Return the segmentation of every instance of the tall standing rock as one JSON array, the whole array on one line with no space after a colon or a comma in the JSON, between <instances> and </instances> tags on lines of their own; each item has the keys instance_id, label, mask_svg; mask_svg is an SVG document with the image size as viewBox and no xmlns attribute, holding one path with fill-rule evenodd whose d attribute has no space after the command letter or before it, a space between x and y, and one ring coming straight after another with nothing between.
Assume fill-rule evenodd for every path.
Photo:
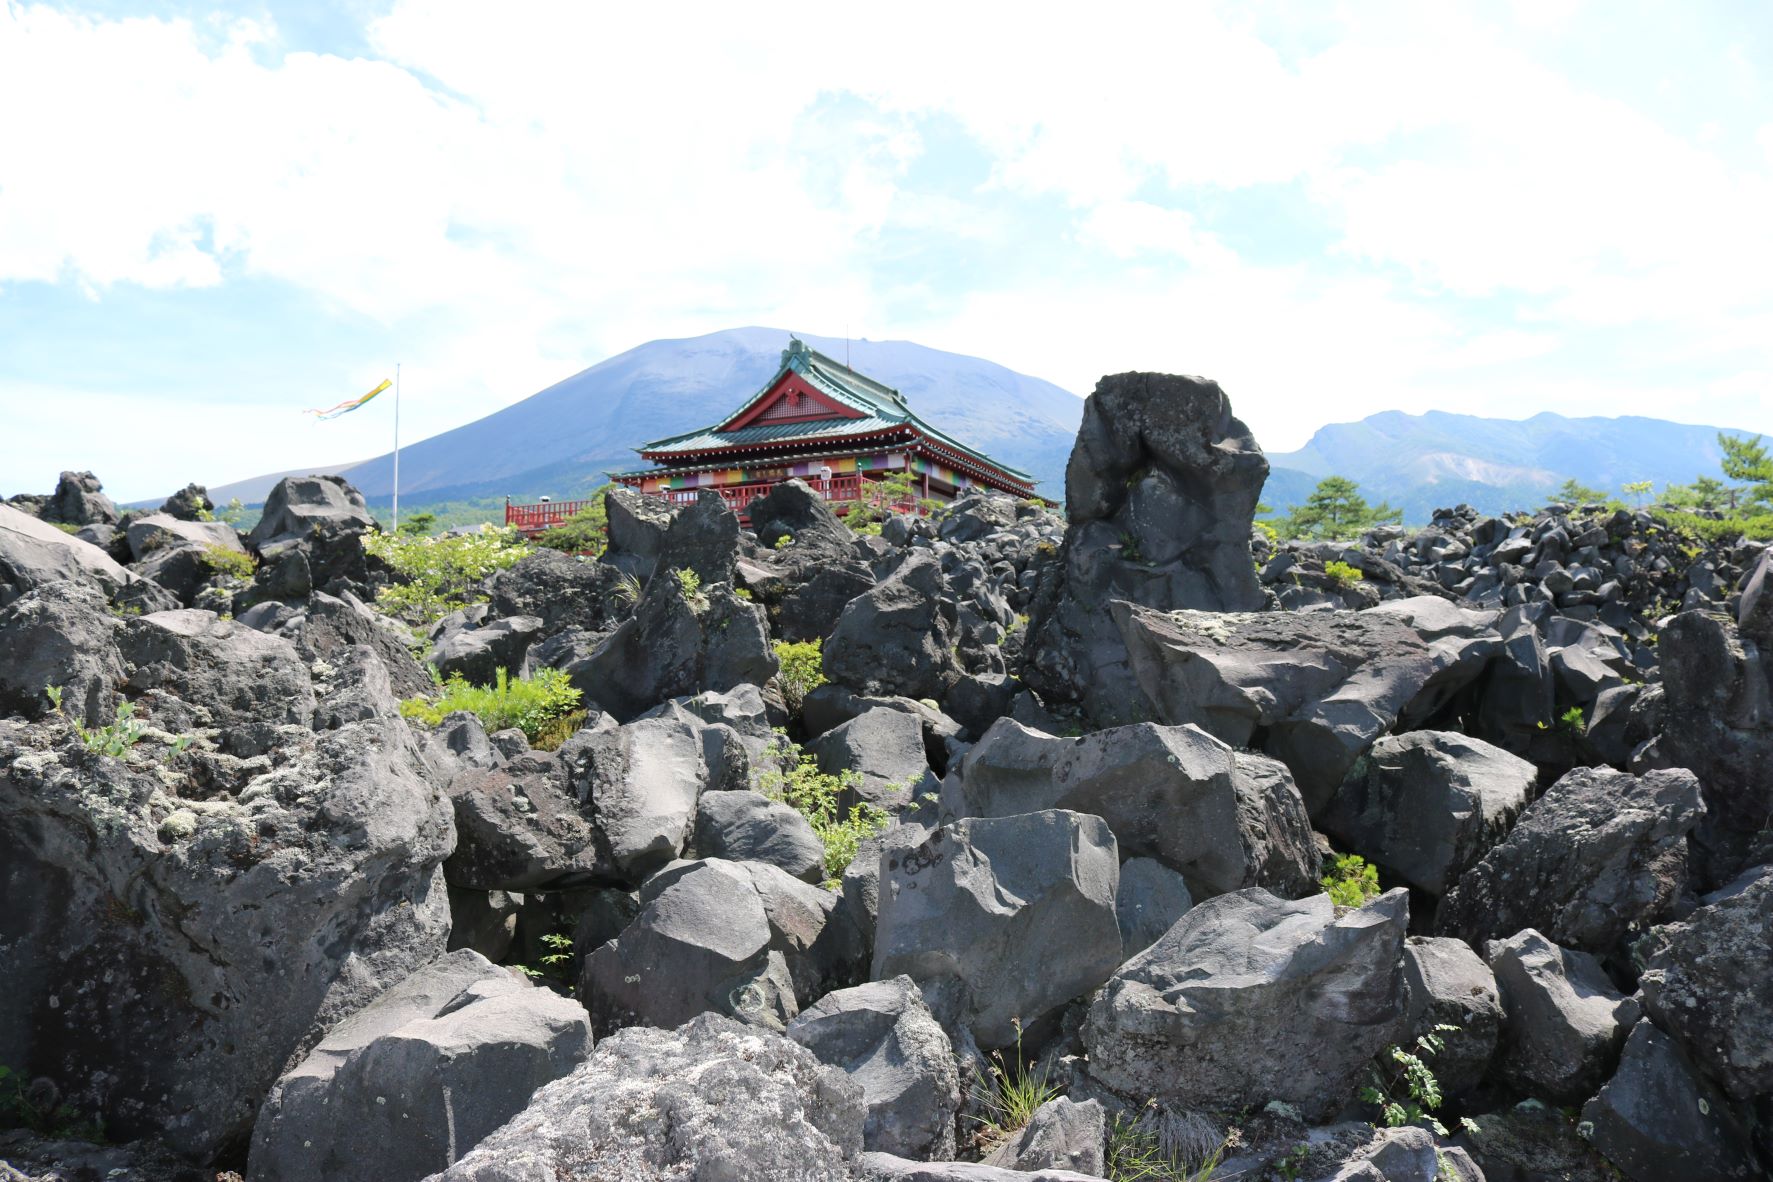
<instances>
[{"instance_id":1,"label":"tall standing rock","mask_svg":"<svg viewBox=\"0 0 1773 1182\"><path fill-rule=\"evenodd\" d=\"M1044 577L1030 616L1028 681L1051 701L1077 701L1100 726L1141 721L1142 696L1127 663L1126 647L1106 609L1110 600L1124 600L1164 610L1255 611L1267 606L1249 547L1253 514L1269 468L1260 448L1216 382L1179 375L1128 373L1103 377L1088 400L1066 475L1068 529L1058 562Z\"/></svg>"}]
</instances>

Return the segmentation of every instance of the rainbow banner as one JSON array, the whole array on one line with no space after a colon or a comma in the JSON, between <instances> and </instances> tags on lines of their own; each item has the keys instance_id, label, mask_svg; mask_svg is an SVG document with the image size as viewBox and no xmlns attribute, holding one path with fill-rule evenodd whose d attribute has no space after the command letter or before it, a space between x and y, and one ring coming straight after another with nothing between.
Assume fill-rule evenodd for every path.
<instances>
[{"instance_id":1,"label":"rainbow banner","mask_svg":"<svg viewBox=\"0 0 1773 1182\"><path fill-rule=\"evenodd\" d=\"M321 421L330 420L358 409L392 386L392 380L384 379L380 384L363 396L340 403L331 408L307 410L303 413L313 414Z\"/></svg>"}]
</instances>

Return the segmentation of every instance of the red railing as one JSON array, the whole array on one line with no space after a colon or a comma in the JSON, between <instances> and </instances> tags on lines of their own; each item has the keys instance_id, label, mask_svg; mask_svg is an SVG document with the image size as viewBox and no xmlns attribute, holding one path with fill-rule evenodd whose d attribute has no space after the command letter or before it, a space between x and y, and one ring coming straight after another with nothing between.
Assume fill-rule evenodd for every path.
<instances>
[{"instance_id":1,"label":"red railing","mask_svg":"<svg viewBox=\"0 0 1773 1182\"><path fill-rule=\"evenodd\" d=\"M705 487L717 492L745 525L749 525L748 510L751 501L768 494L778 481L659 490L651 494L677 505L687 505L695 502ZM575 513L592 502L586 500L519 505L506 502L506 523L528 536L563 523ZM863 477L857 474L833 475L829 480L806 479L806 483L831 504L834 511L842 516L862 498ZM914 499L893 507L898 513L925 512L921 503Z\"/></svg>"}]
</instances>

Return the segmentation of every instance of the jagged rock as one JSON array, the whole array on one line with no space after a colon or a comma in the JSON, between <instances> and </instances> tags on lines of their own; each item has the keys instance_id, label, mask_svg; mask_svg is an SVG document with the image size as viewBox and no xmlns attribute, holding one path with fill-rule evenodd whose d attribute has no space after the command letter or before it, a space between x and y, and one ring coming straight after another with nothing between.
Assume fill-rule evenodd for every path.
<instances>
[{"instance_id":1,"label":"jagged rock","mask_svg":"<svg viewBox=\"0 0 1773 1182\"><path fill-rule=\"evenodd\" d=\"M267 752L280 740L281 726L309 727L316 707L310 672L292 644L204 611L184 609L126 619L116 638L122 658L131 668L126 686L132 696L147 696L150 714L162 728L176 732L201 727L216 728L221 748L244 759Z\"/></svg>"},{"instance_id":2,"label":"jagged rock","mask_svg":"<svg viewBox=\"0 0 1773 1182\"><path fill-rule=\"evenodd\" d=\"M1578 769L1565 775L1524 811L1514 829L1447 893L1437 917L1438 931L1477 943L1534 927L1559 944L1607 955L1629 934L1669 917L1688 885L1686 837L1703 813L1697 780L1683 770L1654 771L1640 777L1607 769Z\"/></svg>"},{"instance_id":3,"label":"jagged rock","mask_svg":"<svg viewBox=\"0 0 1773 1182\"><path fill-rule=\"evenodd\" d=\"M1505 941L1491 941L1486 952L1500 992L1505 1016L1497 1063L1498 1073L1516 1092L1558 1103L1574 1103L1585 1099L1612 1071L1625 1038L1640 1015L1639 1003L1615 990L1596 958L1578 950L1561 948L1529 928Z\"/></svg>"},{"instance_id":4,"label":"jagged rock","mask_svg":"<svg viewBox=\"0 0 1773 1182\"><path fill-rule=\"evenodd\" d=\"M91 471L63 471L60 475L57 487L44 507L43 519L50 522L59 522L80 526L96 523L115 524L121 519L114 501L102 493L102 484Z\"/></svg>"},{"instance_id":5,"label":"jagged rock","mask_svg":"<svg viewBox=\"0 0 1773 1182\"><path fill-rule=\"evenodd\" d=\"M865 1182L1101 1182L1100 1178L1067 1170L1045 1169L1029 1172L978 1163L950 1161L917 1161L882 1152L867 1152L862 1155L859 1176Z\"/></svg>"},{"instance_id":6,"label":"jagged rock","mask_svg":"<svg viewBox=\"0 0 1773 1182\"><path fill-rule=\"evenodd\" d=\"M1269 465L1217 383L1193 377L1130 373L1103 377L1088 400L1066 476L1068 529L1057 562L1043 579L1030 614L1028 680L1047 700L1079 702L1099 726L1118 725L1145 720L1124 640L1108 610L1110 601L1125 600L1162 610L1257 611L1268 601L1256 578L1250 548L1251 521Z\"/></svg>"},{"instance_id":7,"label":"jagged rock","mask_svg":"<svg viewBox=\"0 0 1773 1182\"><path fill-rule=\"evenodd\" d=\"M332 1026L444 949L450 918L440 867L454 840L450 814L425 755L402 721L377 720L292 739L275 758L242 769L237 795L179 775L156 762L143 766L88 752L78 740L53 728L0 725L0 994L0 1046L15 1069L53 1078L76 1111L102 1116L111 1137L154 1135L198 1160L244 1141L256 1107L281 1072Z\"/></svg>"},{"instance_id":8,"label":"jagged rock","mask_svg":"<svg viewBox=\"0 0 1773 1182\"><path fill-rule=\"evenodd\" d=\"M550 991L534 987L470 951L459 951L418 970L333 1029L302 1062L278 1081L256 1117L248 1176L256 1182L413 1182L449 1165L526 1106L537 1087L566 1075L592 1052L591 1028L582 1007Z\"/></svg>"},{"instance_id":9,"label":"jagged rock","mask_svg":"<svg viewBox=\"0 0 1773 1182\"><path fill-rule=\"evenodd\" d=\"M9 505L0 505L0 607L35 588L49 583L68 580L89 582L99 587L107 597L117 600L124 591L144 582L97 547ZM161 592L162 602L157 606L168 606L170 597Z\"/></svg>"},{"instance_id":10,"label":"jagged rock","mask_svg":"<svg viewBox=\"0 0 1773 1182\"><path fill-rule=\"evenodd\" d=\"M854 771L860 778L857 794L861 799L883 807L898 808L907 805L923 793L940 788L928 768L922 721L915 715L891 708L875 706L821 734L809 746L822 772L834 775Z\"/></svg>"},{"instance_id":11,"label":"jagged rock","mask_svg":"<svg viewBox=\"0 0 1773 1182\"><path fill-rule=\"evenodd\" d=\"M964 1023L983 1048L1002 1047L1015 1042L1018 1020L1023 1027L1101 984L1120 961L1121 945L1114 911L1119 859L1113 834L1101 819L1059 809L1008 817L962 819L929 832L919 829L895 831L883 852L872 976L878 978L904 973L921 983L950 977L962 982L971 994Z\"/></svg>"},{"instance_id":12,"label":"jagged rock","mask_svg":"<svg viewBox=\"0 0 1773 1182\"><path fill-rule=\"evenodd\" d=\"M1309 1120L1326 1115L1350 1098L1370 1058L1394 1038L1406 1004L1401 958L1408 909L1406 892L1397 889L1339 917L1326 894L1286 902L1257 887L1198 903L1156 943L1122 966L1095 997L1082 1031L1091 1077L1136 1104L1151 1100L1186 1108L1230 1109L1277 1099L1296 1106Z\"/></svg>"},{"instance_id":13,"label":"jagged rock","mask_svg":"<svg viewBox=\"0 0 1773 1182\"><path fill-rule=\"evenodd\" d=\"M681 570L692 572L705 585L733 582L739 542L738 518L720 494L712 489L703 489L691 503L678 509L667 529L658 554L656 571L667 572Z\"/></svg>"},{"instance_id":14,"label":"jagged rock","mask_svg":"<svg viewBox=\"0 0 1773 1182\"><path fill-rule=\"evenodd\" d=\"M204 486L189 482L184 488L173 494L163 503L159 512L183 521L204 521L215 507Z\"/></svg>"},{"instance_id":15,"label":"jagged rock","mask_svg":"<svg viewBox=\"0 0 1773 1182\"><path fill-rule=\"evenodd\" d=\"M1503 641L1497 630L1500 612L1462 608L1442 597L1423 595L1385 602L1370 609L1372 615L1392 616L1407 622L1428 645L1433 670L1421 689L1400 714L1400 729L1421 727L1440 714L1446 705L1480 677L1503 649Z\"/></svg>"},{"instance_id":16,"label":"jagged rock","mask_svg":"<svg viewBox=\"0 0 1773 1182\"><path fill-rule=\"evenodd\" d=\"M829 544L847 545L854 535L833 512L825 500L801 479L791 479L774 484L766 495L752 501L746 509L756 536L765 546L774 547L786 536L798 544L816 540Z\"/></svg>"},{"instance_id":17,"label":"jagged rock","mask_svg":"<svg viewBox=\"0 0 1773 1182\"><path fill-rule=\"evenodd\" d=\"M1155 858L1133 857L1122 863L1116 899L1116 916L1122 939L1123 958L1129 958L1152 945L1189 910L1193 901L1183 876Z\"/></svg>"},{"instance_id":18,"label":"jagged rock","mask_svg":"<svg viewBox=\"0 0 1773 1182\"><path fill-rule=\"evenodd\" d=\"M862 694L900 695L916 699L940 699L960 672L951 650L955 624L953 604L943 597L944 582L939 561L926 551L909 552L896 569L871 590L848 604L823 648L824 671L828 678Z\"/></svg>"},{"instance_id":19,"label":"jagged rock","mask_svg":"<svg viewBox=\"0 0 1773 1182\"><path fill-rule=\"evenodd\" d=\"M516 930L516 921L523 902L523 896L502 891L483 891L451 886L448 890L451 916L449 951L469 949L494 962L502 962L511 949Z\"/></svg>"},{"instance_id":20,"label":"jagged rock","mask_svg":"<svg viewBox=\"0 0 1773 1182\"><path fill-rule=\"evenodd\" d=\"M1737 613L1738 627L1742 636L1753 641L1763 653L1773 653L1773 546L1762 550L1749 573L1744 579Z\"/></svg>"},{"instance_id":21,"label":"jagged rock","mask_svg":"<svg viewBox=\"0 0 1773 1182\"><path fill-rule=\"evenodd\" d=\"M673 505L664 498L642 494L622 486L611 486L605 493L608 544L603 559L620 571L643 582L649 581L654 571L665 536L675 512Z\"/></svg>"},{"instance_id":22,"label":"jagged rock","mask_svg":"<svg viewBox=\"0 0 1773 1182\"><path fill-rule=\"evenodd\" d=\"M1148 708L1171 725L1195 724L1230 746L1245 747L1261 732L1264 751L1287 763L1312 814L1320 812L1358 757L1399 720L1438 672L1430 647L1403 618L1376 612L1220 614L1193 611L1161 613L1117 601L1109 609L1121 627ZM1434 692L1446 693L1444 681Z\"/></svg>"},{"instance_id":23,"label":"jagged rock","mask_svg":"<svg viewBox=\"0 0 1773 1182\"><path fill-rule=\"evenodd\" d=\"M1634 1182L1661 1182L1677 1178L1685 1182L1733 1182L1766 1176L1758 1170L1724 1096L1688 1068L1672 1040L1646 1021L1639 1023L1627 1038L1617 1073L1581 1111L1588 1138L1603 1156Z\"/></svg>"},{"instance_id":24,"label":"jagged rock","mask_svg":"<svg viewBox=\"0 0 1773 1182\"><path fill-rule=\"evenodd\" d=\"M525 675L529 650L544 630L544 621L537 616L517 616L492 621L478 628L453 632L431 651L430 662L444 678L458 674L474 685L493 685L498 671L502 668L513 678Z\"/></svg>"},{"instance_id":25,"label":"jagged rock","mask_svg":"<svg viewBox=\"0 0 1773 1182\"><path fill-rule=\"evenodd\" d=\"M1708 812L1696 835L1709 881L1717 885L1733 877L1749 860L1746 853L1773 815L1773 716L1773 645L1764 646L1745 633L1738 634L1724 617L1692 610L1675 616L1661 631L1659 642L1665 696L1660 736L1632 765L1685 767L1697 775ZM1751 605L1751 622L1758 608L1764 594Z\"/></svg>"},{"instance_id":26,"label":"jagged rock","mask_svg":"<svg viewBox=\"0 0 1773 1182\"><path fill-rule=\"evenodd\" d=\"M84 581L59 581L43 585L0 608L0 710L39 719L54 710L46 690L53 685L62 692L62 712L85 725L97 727L113 721L118 687L126 677L114 636L118 623L108 612L105 597L97 587Z\"/></svg>"},{"instance_id":27,"label":"jagged rock","mask_svg":"<svg viewBox=\"0 0 1773 1182\"><path fill-rule=\"evenodd\" d=\"M215 1171L208 1174L149 1140L124 1145L98 1144L82 1140L44 1137L23 1128L0 1131L0 1182L84 1182L103 1178L107 1182L211 1182Z\"/></svg>"},{"instance_id":28,"label":"jagged rock","mask_svg":"<svg viewBox=\"0 0 1773 1182\"><path fill-rule=\"evenodd\" d=\"M133 559L140 561L157 551L182 546L208 547L213 546L237 553L246 552L236 531L227 523L184 520L163 512L132 517L124 529Z\"/></svg>"},{"instance_id":29,"label":"jagged rock","mask_svg":"<svg viewBox=\"0 0 1773 1182\"><path fill-rule=\"evenodd\" d=\"M782 598L775 616L780 638L792 642L801 642L824 638L830 635L850 602L872 590L876 581L867 568L857 563L820 560L811 564L804 577L790 579L791 588Z\"/></svg>"},{"instance_id":30,"label":"jagged rock","mask_svg":"<svg viewBox=\"0 0 1773 1182\"><path fill-rule=\"evenodd\" d=\"M1156 857L1185 876L1190 896L1199 899L1258 884L1288 898L1316 890L1320 867L1304 805L1284 766L1261 756L1236 752L1197 727L1136 724L1065 740L1034 731L1010 719L1000 719L963 758L956 788L944 798L960 815L1000 816L1058 808L1099 815L1108 822L1122 855Z\"/></svg>"},{"instance_id":31,"label":"jagged rock","mask_svg":"<svg viewBox=\"0 0 1773 1182\"><path fill-rule=\"evenodd\" d=\"M553 753L527 751L494 768L465 770L452 779L448 790L454 809L458 837L456 848L444 866L450 885L482 891L524 891L616 877L616 870L600 852L596 827L581 811L571 783L567 761Z\"/></svg>"},{"instance_id":32,"label":"jagged rock","mask_svg":"<svg viewBox=\"0 0 1773 1182\"><path fill-rule=\"evenodd\" d=\"M832 992L795 1018L788 1028L788 1037L812 1051L823 1062L840 1069L861 1086L867 1113L863 1131L864 1148L920 1159L953 1157L955 1152L955 1118L961 1102L960 1082L950 1042L909 977L901 976Z\"/></svg>"},{"instance_id":33,"label":"jagged rock","mask_svg":"<svg viewBox=\"0 0 1773 1182\"><path fill-rule=\"evenodd\" d=\"M377 526L362 495L341 477L332 475L289 476L279 481L267 496L260 519L249 535L252 547L262 552L273 543L305 540L319 527L331 527L348 531L360 531Z\"/></svg>"},{"instance_id":34,"label":"jagged rock","mask_svg":"<svg viewBox=\"0 0 1773 1182\"><path fill-rule=\"evenodd\" d=\"M413 657L401 633L402 628L374 612L347 590L336 596L317 591L308 596L299 607L270 630L292 642L306 662L338 663L343 654L358 646L369 646L387 669L395 695L402 699L432 694L434 688L428 672Z\"/></svg>"},{"instance_id":35,"label":"jagged rock","mask_svg":"<svg viewBox=\"0 0 1773 1182\"><path fill-rule=\"evenodd\" d=\"M708 724L725 726L735 734L754 762L760 760L777 740L777 735L770 722L769 709L759 685L742 682L729 690L721 692L703 692L689 698L675 700L675 704ZM660 706L653 713L663 714L670 710L671 706Z\"/></svg>"},{"instance_id":36,"label":"jagged rock","mask_svg":"<svg viewBox=\"0 0 1773 1182\"><path fill-rule=\"evenodd\" d=\"M1433 1059L1433 1068L1446 1097L1457 1097L1478 1086L1495 1054L1505 1017L1496 977L1482 959L1463 941L1447 938L1410 936L1406 941L1404 967L1408 992L1407 1031L1399 1041L1403 1045L1443 1025L1456 1028L1437 1032L1446 1045Z\"/></svg>"},{"instance_id":37,"label":"jagged rock","mask_svg":"<svg viewBox=\"0 0 1773 1182\"><path fill-rule=\"evenodd\" d=\"M931 703L900 696L869 696L856 693L840 685L828 683L816 687L805 696L802 705L802 723L807 734L815 738L833 728L874 708L883 707L909 714L917 718L923 731L925 755L930 767L939 775L946 773L950 746L962 737L960 725Z\"/></svg>"},{"instance_id":38,"label":"jagged rock","mask_svg":"<svg viewBox=\"0 0 1773 1182\"><path fill-rule=\"evenodd\" d=\"M861 1149L863 1117L862 1088L789 1040L707 1014L675 1030L627 1029L610 1036L569 1076L539 1089L527 1108L452 1167L433 1177L436 1182L557 1182L572 1176L630 1182L673 1177L731 1182L850 1182Z\"/></svg>"},{"instance_id":39,"label":"jagged rock","mask_svg":"<svg viewBox=\"0 0 1773 1182\"><path fill-rule=\"evenodd\" d=\"M737 597L727 585L704 586L692 597L676 577L651 579L635 613L599 644L588 656L562 664L587 700L626 722L669 699L706 691L725 692L743 684L765 685L775 676L778 666L761 609Z\"/></svg>"},{"instance_id":40,"label":"jagged rock","mask_svg":"<svg viewBox=\"0 0 1773 1182\"><path fill-rule=\"evenodd\" d=\"M784 802L771 800L750 790L704 792L698 805L693 842L696 852L702 857L771 863L799 880L817 884L825 880L825 849L821 841L806 818Z\"/></svg>"},{"instance_id":41,"label":"jagged rock","mask_svg":"<svg viewBox=\"0 0 1773 1182\"><path fill-rule=\"evenodd\" d=\"M553 549L538 548L514 565L495 574L489 584L491 614L496 617L528 616L540 619L542 635L551 635L565 627L574 626L596 631L612 629L631 605L622 586L620 572L610 564L578 558Z\"/></svg>"},{"instance_id":42,"label":"jagged rock","mask_svg":"<svg viewBox=\"0 0 1773 1182\"><path fill-rule=\"evenodd\" d=\"M1653 928L1634 948L1634 959L1645 968L1639 981L1647 1014L1679 1042L1689 1058L1736 1100L1773 1092L1773 973L1768 970L1773 951L1773 870L1764 868L1737 889L1725 891L1679 923Z\"/></svg>"},{"instance_id":43,"label":"jagged rock","mask_svg":"<svg viewBox=\"0 0 1773 1182\"><path fill-rule=\"evenodd\" d=\"M749 760L740 737L727 727L707 724L674 701L644 717L617 727L607 717L583 732L573 742L574 777L572 789L589 817L594 817L601 855L620 879L633 885L681 855L693 831L699 798L706 789L741 789L749 786Z\"/></svg>"},{"instance_id":44,"label":"jagged rock","mask_svg":"<svg viewBox=\"0 0 1773 1182\"><path fill-rule=\"evenodd\" d=\"M1481 1169L1486 1182L1617 1182L1617 1173L1578 1134L1575 1121L1539 1100L1528 1100L1510 1109L1479 1115L1459 1132L1460 1141Z\"/></svg>"},{"instance_id":45,"label":"jagged rock","mask_svg":"<svg viewBox=\"0 0 1773 1182\"><path fill-rule=\"evenodd\" d=\"M1526 756L1540 746L1543 728L1555 717L1556 686L1545 645L1535 624L1521 606L1507 611L1497 625L1502 647L1488 669L1478 701L1478 735L1518 755Z\"/></svg>"},{"instance_id":46,"label":"jagged rock","mask_svg":"<svg viewBox=\"0 0 1773 1182\"><path fill-rule=\"evenodd\" d=\"M1485 742L1455 732L1417 731L1384 737L1355 762L1345 781L1320 814L1320 827L1344 847L1390 869L1409 884L1439 897L1507 833L1533 796L1538 773L1533 764Z\"/></svg>"},{"instance_id":47,"label":"jagged rock","mask_svg":"<svg viewBox=\"0 0 1773 1182\"><path fill-rule=\"evenodd\" d=\"M1088 1175L1099 1175L1104 1172L1107 1129L1102 1104L1092 1099L1080 1103L1061 1096L1048 1101L1034 1112L1027 1125L984 1159L984 1164L1027 1172L1049 1169L1071 1170Z\"/></svg>"}]
</instances>

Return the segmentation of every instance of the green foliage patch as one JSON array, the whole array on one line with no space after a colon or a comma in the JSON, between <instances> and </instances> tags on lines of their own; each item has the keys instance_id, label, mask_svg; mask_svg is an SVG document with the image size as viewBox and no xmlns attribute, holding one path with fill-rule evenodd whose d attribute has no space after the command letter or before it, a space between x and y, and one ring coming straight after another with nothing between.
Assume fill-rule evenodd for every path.
<instances>
[{"instance_id":1,"label":"green foliage patch","mask_svg":"<svg viewBox=\"0 0 1773 1182\"><path fill-rule=\"evenodd\" d=\"M1324 890L1337 906L1358 907L1381 893L1376 868L1357 854L1332 854L1320 882Z\"/></svg>"},{"instance_id":2,"label":"green foliage patch","mask_svg":"<svg viewBox=\"0 0 1773 1182\"><path fill-rule=\"evenodd\" d=\"M216 543L209 543L204 546L199 559L203 566L213 573L243 580L251 580L257 567L256 560L250 555Z\"/></svg>"},{"instance_id":3,"label":"green foliage patch","mask_svg":"<svg viewBox=\"0 0 1773 1182\"><path fill-rule=\"evenodd\" d=\"M1427 1060L1445 1049L1443 1034L1457 1032L1460 1027L1438 1023L1432 1030L1423 1034L1407 1049L1392 1045L1379 1055L1379 1063L1369 1069L1369 1083L1359 1091L1360 1101L1378 1107L1378 1123L1389 1128L1422 1123L1444 1138L1449 1131L1433 1114L1443 1103L1442 1087Z\"/></svg>"},{"instance_id":4,"label":"green foliage patch","mask_svg":"<svg viewBox=\"0 0 1773 1182\"><path fill-rule=\"evenodd\" d=\"M529 678L511 679L504 668L499 668L493 686L475 686L457 673L442 683L437 696L407 699L401 703L401 716L436 726L450 713L466 710L479 716L488 732L511 728L521 729L534 747L545 750L555 749L576 731L575 716L582 722L585 713L580 706L582 695L563 670L544 668Z\"/></svg>"},{"instance_id":5,"label":"green foliage patch","mask_svg":"<svg viewBox=\"0 0 1773 1182\"><path fill-rule=\"evenodd\" d=\"M519 562L530 550L512 530L484 526L474 533L433 537L372 531L364 534L364 549L387 564L401 582L381 589L376 603L386 612L430 624L462 606L488 601L484 579Z\"/></svg>"},{"instance_id":6,"label":"green foliage patch","mask_svg":"<svg viewBox=\"0 0 1773 1182\"><path fill-rule=\"evenodd\" d=\"M1401 522L1403 510L1393 508L1384 502L1372 506L1359 494L1356 482L1333 474L1320 481L1303 505L1295 506L1292 512L1274 522L1274 527L1282 537L1321 540L1349 540L1378 525Z\"/></svg>"},{"instance_id":7,"label":"green foliage patch","mask_svg":"<svg viewBox=\"0 0 1773 1182\"><path fill-rule=\"evenodd\" d=\"M841 805L846 792L853 797L861 783L860 773L851 770L835 776L819 770L815 757L787 739L779 730L753 776L754 788L764 796L788 804L807 819L824 846L827 888L834 888L864 840L884 830L892 819L886 811L865 801L858 801L846 810Z\"/></svg>"},{"instance_id":8,"label":"green foliage patch","mask_svg":"<svg viewBox=\"0 0 1773 1182\"><path fill-rule=\"evenodd\" d=\"M613 485L605 484L590 495L590 502L560 525L545 531L533 540L534 545L570 553L601 555L608 546L608 522L605 494Z\"/></svg>"},{"instance_id":9,"label":"green foliage patch","mask_svg":"<svg viewBox=\"0 0 1773 1182\"><path fill-rule=\"evenodd\" d=\"M1336 560L1325 563L1325 575L1337 583L1346 587L1364 579L1364 574L1362 570L1354 565Z\"/></svg>"},{"instance_id":10,"label":"green foliage patch","mask_svg":"<svg viewBox=\"0 0 1773 1182\"><path fill-rule=\"evenodd\" d=\"M57 1104L53 1090L40 1094L28 1084L21 1074L8 1066L0 1063L0 1128L23 1128L49 1140L72 1140L103 1144L106 1138L102 1121L84 1119L77 1111L66 1105Z\"/></svg>"},{"instance_id":11,"label":"green foliage patch","mask_svg":"<svg viewBox=\"0 0 1773 1182\"><path fill-rule=\"evenodd\" d=\"M772 646L779 663L778 681L790 712L797 714L808 692L827 682L822 670L822 639L815 638L804 642L773 641Z\"/></svg>"}]
</instances>

